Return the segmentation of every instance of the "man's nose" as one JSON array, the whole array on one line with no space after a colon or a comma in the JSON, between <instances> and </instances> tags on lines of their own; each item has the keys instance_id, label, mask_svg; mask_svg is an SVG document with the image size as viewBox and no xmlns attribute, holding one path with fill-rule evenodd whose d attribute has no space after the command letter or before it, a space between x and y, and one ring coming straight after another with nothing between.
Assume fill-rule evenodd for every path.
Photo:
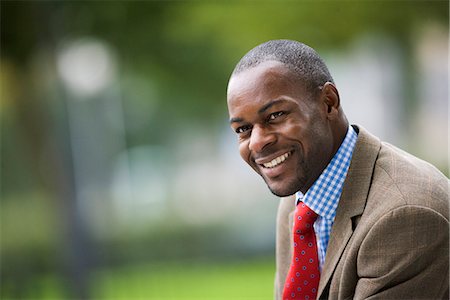
<instances>
[{"instance_id":1,"label":"man's nose","mask_svg":"<svg viewBox=\"0 0 450 300\"><path fill-rule=\"evenodd\" d=\"M271 144L275 142L276 138L274 134L263 127L261 126L254 126L252 129L249 146L249 150L253 152L258 153L262 151L266 146Z\"/></svg>"}]
</instances>

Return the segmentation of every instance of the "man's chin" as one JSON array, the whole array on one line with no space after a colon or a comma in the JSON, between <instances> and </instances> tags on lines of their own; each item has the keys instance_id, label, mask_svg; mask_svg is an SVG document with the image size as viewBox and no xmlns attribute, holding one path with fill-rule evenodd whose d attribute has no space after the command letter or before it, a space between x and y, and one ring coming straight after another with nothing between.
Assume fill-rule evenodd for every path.
<instances>
[{"instance_id":1,"label":"man's chin","mask_svg":"<svg viewBox=\"0 0 450 300\"><path fill-rule=\"evenodd\" d=\"M282 176L274 178L269 178L262 176L263 179L271 192L275 195L279 197L284 197L292 195L301 190L304 185L304 181L298 176L288 176L286 173L285 176Z\"/></svg>"},{"instance_id":2,"label":"man's chin","mask_svg":"<svg viewBox=\"0 0 450 300\"><path fill-rule=\"evenodd\" d=\"M273 185L268 184L268 187L271 192L275 195L279 197L283 197L290 196L296 193L299 189L298 189L295 187L277 187Z\"/></svg>"}]
</instances>

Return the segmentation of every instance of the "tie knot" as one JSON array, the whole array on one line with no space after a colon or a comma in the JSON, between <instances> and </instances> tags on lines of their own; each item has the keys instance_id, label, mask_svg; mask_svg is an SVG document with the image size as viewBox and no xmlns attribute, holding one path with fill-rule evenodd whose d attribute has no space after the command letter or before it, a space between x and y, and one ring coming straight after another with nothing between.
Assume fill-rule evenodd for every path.
<instances>
[{"instance_id":1,"label":"tie knot","mask_svg":"<svg viewBox=\"0 0 450 300\"><path fill-rule=\"evenodd\" d=\"M295 231L293 232L300 234L304 234L312 230L313 226L314 223L318 216L318 215L302 202L301 202L297 205L295 213L294 226Z\"/></svg>"}]
</instances>

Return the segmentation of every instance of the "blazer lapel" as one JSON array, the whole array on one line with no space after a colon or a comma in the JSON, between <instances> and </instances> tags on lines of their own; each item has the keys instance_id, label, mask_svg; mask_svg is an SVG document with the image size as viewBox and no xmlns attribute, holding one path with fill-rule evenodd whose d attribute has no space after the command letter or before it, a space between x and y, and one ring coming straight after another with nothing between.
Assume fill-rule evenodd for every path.
<instances>
[{"instance_id":1,"label":"blazer lapel","mask_svg":"<svg viewBox=\"0 0 450 300\"><path fill-rule=\"evenodd\" d=\"M359 132L352 159L344 185L338 206L334 223L332 229L319 284L318 294L319 298L330 280L335 269L353 232L352 225L352 218L363 213L368 194L370 187L372 174L381 144L379 139L367 132L363 128L352 125L357 132Z\"/></svg>"}]
</instances>

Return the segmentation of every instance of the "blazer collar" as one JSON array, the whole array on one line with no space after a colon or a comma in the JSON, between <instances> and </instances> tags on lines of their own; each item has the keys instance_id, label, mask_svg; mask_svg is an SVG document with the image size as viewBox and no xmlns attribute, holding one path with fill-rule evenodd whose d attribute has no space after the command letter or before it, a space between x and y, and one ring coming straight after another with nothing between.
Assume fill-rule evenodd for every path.
<instances>
[{"instance_id":1,"label":"blazer collar","mask_svg":"<svg viewBox=\"0 0 450 300\"><path fill-rule=\"evenodd\" d=\"M344 250L353 232L352 225L352 219L353 217L362 215L370 188L373 170L381 145L380 139L372 135L360 126L352 125L358 134L358 137L353 154L352 160L345 180L334 223L332 229L319 285L318 294L319 298L330 280L333 273Z\"/></svg>"}]
</instances>

